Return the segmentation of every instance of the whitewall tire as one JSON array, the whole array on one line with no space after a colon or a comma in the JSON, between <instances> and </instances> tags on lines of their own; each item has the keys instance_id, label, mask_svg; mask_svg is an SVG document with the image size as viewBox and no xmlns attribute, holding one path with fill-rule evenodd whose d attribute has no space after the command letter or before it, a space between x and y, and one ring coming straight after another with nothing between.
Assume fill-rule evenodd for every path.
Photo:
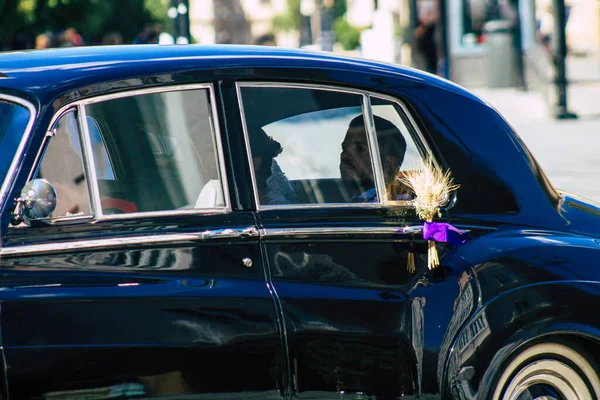
<instances>
[{"instance_id":1,"label":"whitewall tire","mask_svg":"<svg viewBox=\"0 0 600 400\"><path fill-rule=\"evenodd\" d=\"M512 360L501 375L493 395L493 400L600 400L600 380L594 363L584 353L562 343L540 343L525 349Z\"/></svg>"}]
</instances>

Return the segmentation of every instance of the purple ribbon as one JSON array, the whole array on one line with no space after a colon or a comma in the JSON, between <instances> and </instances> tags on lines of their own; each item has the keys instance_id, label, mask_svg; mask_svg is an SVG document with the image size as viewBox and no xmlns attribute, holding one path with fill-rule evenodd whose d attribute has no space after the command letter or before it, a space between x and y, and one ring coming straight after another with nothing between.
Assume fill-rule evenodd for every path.
<instances>
[{"instance_id":1,"label":"purple ribbon","mask_svg":"<svg viewBox=\"0 0 600 400\"><path fill-rule=\"evenodd\" d=\"M433 222L425 222L423 228L423 239L446 243L453 247L466 242L469 237L468 233L460 230L447 223Z\"/></svg>"}]
</instances>

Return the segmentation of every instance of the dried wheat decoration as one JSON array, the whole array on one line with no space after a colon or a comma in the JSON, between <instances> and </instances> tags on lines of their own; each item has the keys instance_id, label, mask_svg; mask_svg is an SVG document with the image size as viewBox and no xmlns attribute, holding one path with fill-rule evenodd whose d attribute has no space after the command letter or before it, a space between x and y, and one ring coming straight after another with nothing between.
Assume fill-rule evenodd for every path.
<instances>
[{"instance_id":1,"label":"dried wheat decoration","mask_svg":"<svg viewBox=\"0 0 600 400\"><path fill-rule=\"evenodd\" d=\"M419 218L428 223L432 223L435 216L441 217L440 208L450 197L450 193L459 188L459 185L453 183L453 179L449 170L444 172L439 166L435 165L431 158L427 158L418 169L405 172L403 178L401 178L402 182L414 192L415 198L411 201ZM428 269L432 269L439 266L439 258L434 240L428 240ZM415 267L414 262L414 256L409 253L408 268L409 272L414 272Z\"/></svg>"}]
</instances>

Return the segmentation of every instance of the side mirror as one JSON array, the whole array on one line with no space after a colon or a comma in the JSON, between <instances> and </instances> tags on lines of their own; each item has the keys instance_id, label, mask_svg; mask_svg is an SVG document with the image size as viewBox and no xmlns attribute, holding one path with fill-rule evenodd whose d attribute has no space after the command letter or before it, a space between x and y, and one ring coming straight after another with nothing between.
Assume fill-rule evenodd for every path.
<instances>
[{"instance_id":1,"label":"side mirror","mask_svg":"<svg viewBox=\"0 0 600 400\"><path fill-rule=\"evenodd\" d=\"M53 186L45 179L34 179L26 184L23 188L19 197L16 201L16 205L13 212L12 225L17 225L23 221L23 216L31 220L35 220L48 217L52 213L56 206L56 192Z\"/></svg>"}]
</instances>

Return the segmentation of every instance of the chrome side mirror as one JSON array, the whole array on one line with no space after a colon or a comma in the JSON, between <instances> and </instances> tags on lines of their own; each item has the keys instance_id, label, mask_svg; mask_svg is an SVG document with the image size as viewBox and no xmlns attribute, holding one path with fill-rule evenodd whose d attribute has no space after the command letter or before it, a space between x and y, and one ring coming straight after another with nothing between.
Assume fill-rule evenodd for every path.
<instances>
[{"instance_id":1,"label":"chrome side mirror","mask_svg":"<svg viewBox=\"0 0 600 400\"><path fill-rule=\"evenodd\" d=\"M23 221L23 217L32 220L42 219L48 217L52 213L56 206L56 192L53 186L45 179L34 179L26 184L21 191L20 197L16 199L16 205L12 215L12 221L13 225L18 225Z\"/></svg>"}]
</instances>

